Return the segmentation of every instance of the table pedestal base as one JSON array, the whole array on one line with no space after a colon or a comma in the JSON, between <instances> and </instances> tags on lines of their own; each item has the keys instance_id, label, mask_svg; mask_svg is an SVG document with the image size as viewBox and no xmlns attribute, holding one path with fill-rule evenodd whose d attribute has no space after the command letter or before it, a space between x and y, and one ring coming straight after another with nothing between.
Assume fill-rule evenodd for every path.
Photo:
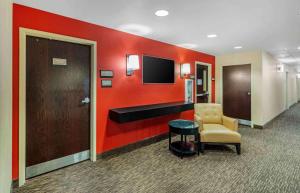
<instances>
[{"instance_id":1,"label":"table pedestal base","mask_svg":"<svg viewBox=\"0 0 300 193\"><path fill-rule=\"evenodd\" d=\"M181 157L185 156L189 156L193 155L197 153L197 145L192 142L187 142L175 141L177 142L172 142L170 145L170 150L176 154L177 155L181 156Z\"/></svg>"}]
</instances>

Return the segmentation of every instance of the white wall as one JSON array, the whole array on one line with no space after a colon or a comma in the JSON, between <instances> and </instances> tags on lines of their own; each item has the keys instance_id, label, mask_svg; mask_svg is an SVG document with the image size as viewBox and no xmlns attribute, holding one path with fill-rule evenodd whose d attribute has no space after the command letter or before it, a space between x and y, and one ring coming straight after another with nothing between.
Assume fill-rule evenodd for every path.
<instances>
[{"instance_id":1,"label":"white wall","mask_svg":"<svg viewBox=\"0 0 300 193\"><path fill-rule=\"evenodd\" d=\"M11 0L1 0L0 3L0 193L6 193L10 192L12 175L11 177L12 165L12 46L12 38L11 40L12 32L12 5Z\"/></svg>"},{"instance_id":2,"label":"white wall","mask_svg":"<svg viewBox=\"0 0 300 193\"><path fill-rule=\"evenodd\" d=\"M298 78L297 80L297 84L298 98L298 103L300 100L300 78Z\"/></svg>"},{"instance_id":3,"label":"white wall","mask_svg":"<svg viewBox=\"0 0 300 193\"><path fill-rule=\"evenodd\" d=\"M222 103L222 67L225 66L234 65L251 64L251 112L252 124L263 126L268 122L284 111L286 108L286 101L287 101L289 106L293 104L298 100L297 89L296 75L294 70L289 69L289 76L287 84L288 86L288 100L286 98L286 76L285 72L277 72L277 66L279 62L269 54L263 51L257 50L259 51L229 54L216 57L216 103Z\"/></svg>"},{"instance_id":4,"label":"white wall","mask_svg":"<svg viewBox=\"0 0 300 193\"><path fill-rule=\"evenodd\" d=\"M291 66L287 66L286 70L287 70L288 75L287 76L287 109L296 103L297 103L298 99L297 79L297 73L295 69Z\"/></svg>"},{"instance_id":5,"label":"white wall","mask_svg":"<svg viewBox=\"0 0 300 193\"><path fill-rule=\"evenodd\" d=\"M224 55L216 57L216 74L215 78L216 90L216 103L222 103L222 66L238 65L247 64L251 64L251 116L253 124L262 125L263 122L262 117L262 102L261 98L262 90L262 67L261 63L262 59L262 53L260 50L256 51L243 53L237 53Z\"/></svg>"},{"instance_id":6,"label":"white wall","mask_svg":"<svg viewBox=\"0 0 300 193\"><path fill-rule=\"evenodd\" d=\"M277 71L277 67L280 63L269 54L265 52L262 52L262 80L263 88L262 92L263 92L262 96L263 124L265 124L281 113L286 109L286 103L285 105L286 99L285 89L286 83L286 76L284 70L283 72L279 72Z\"/></svg>"}]
</instances>

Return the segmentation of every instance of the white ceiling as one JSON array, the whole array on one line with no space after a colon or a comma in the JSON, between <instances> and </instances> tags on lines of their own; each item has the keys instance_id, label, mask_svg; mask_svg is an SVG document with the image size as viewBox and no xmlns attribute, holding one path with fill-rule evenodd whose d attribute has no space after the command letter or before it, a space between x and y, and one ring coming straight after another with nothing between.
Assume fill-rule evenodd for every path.
<instances>
[{"instance_id":1,"label":"white ceiling","mask_svg":"<svg viewBox=\"0 0 300 193\"><path fill-rule=\"evenodd\" d=\"M173 44L192 47L192 49L216 55L221 54L259 49L265 50L278 57L291 58L290 64L300 64L300 51L296 48L300 46L300 0L184 0L95 0L14 0L14 2L36 8L100 25L125 31L130 31L132 27L127 24L134 24L133 28L143 26L144 33L135 30L131 32L143 36L153 39ZM168 17L158 17L153 14L160 9L165 9L169 11ZM206 38L208 34L217 34L218 38L210 39ZM232 49L235 45L244 47L239 50Z\"/></svg>"}]
</instances>

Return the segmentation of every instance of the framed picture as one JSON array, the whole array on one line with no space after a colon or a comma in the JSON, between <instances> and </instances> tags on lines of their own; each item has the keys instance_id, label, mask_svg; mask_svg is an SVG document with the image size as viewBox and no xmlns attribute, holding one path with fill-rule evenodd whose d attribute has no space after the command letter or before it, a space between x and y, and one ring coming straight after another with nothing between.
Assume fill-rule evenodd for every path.
<instances>
[{"instance_id":1,"label":"framed picture","mask_svg":"<svg viewBox=\"0 0 300 193\"><path fill-rule=\"evenodd\" d=\"M101 87L106 88L108 88L112 87L112 80L101 80Z\"/></svg>"},{"instance_id":2,"label":"framed picture","mask_svg":"<svg viewBox=\"0 0 300 193\"><path fill-rule=\"evenodd\" d=\"M113 78L113 71L109 70L100 70L100 77L103 78Z\"/></svg>"}]
</instances>

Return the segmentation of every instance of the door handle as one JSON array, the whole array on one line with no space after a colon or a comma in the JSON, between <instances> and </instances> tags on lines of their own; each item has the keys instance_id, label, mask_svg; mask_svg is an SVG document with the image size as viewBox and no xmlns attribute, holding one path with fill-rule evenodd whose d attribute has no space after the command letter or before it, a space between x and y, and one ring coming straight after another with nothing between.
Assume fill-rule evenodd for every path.
<instances>
[{"instance_id":1,"label":"door handle","mask_svg":"<svg viewBox=\"0 0 300 193\"><path fill-rule=\"evenodd\" d=\"M250 96L251 94L251 92L249 92L246 94Z\"/></svg>"},{"instance_id":2,"label":"door handle","mask_svg":"<svg viewBox=\"0 0 300 193\"><path fill-rule=\"evenodd\" d=\"M81 102L83 104L89 104L90 102L90 98L89 97L85 97Z\"/></svg>"}]
</instances>

